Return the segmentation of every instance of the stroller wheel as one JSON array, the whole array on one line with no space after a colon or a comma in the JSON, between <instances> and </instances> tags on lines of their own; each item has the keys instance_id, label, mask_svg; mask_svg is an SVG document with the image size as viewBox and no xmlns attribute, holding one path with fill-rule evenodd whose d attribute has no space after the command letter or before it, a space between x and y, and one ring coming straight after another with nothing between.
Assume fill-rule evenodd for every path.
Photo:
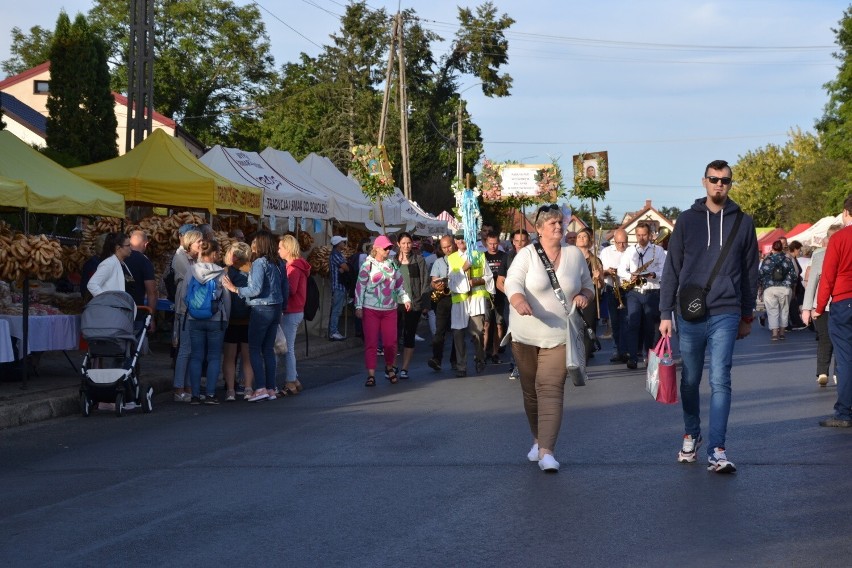
<instances>
[{"instance_id":1,"label":"stroller wheel","mask_svg":"<svg viewBox=\"0 0 852 568\"><path fill-rule=\"evenodd\" d=\"M140 402L144 413L148 413L152 412L153 408L153 400L154 390L152 386L148 385L142 385L141 389Z\"/></svg>"},{"instance_id":2,"label":"stroller wheel","mask_svg":"<svg viewBox=\"0 0 852 568\"><path fill-rule=\"evenodd\" d=\"M80 392L80 403L82 415L85 417L90 417L93 405L93 404L85 392Z\"/></svg>"},{"instance_id":3,"label":"stroller wheel","mask_svg":"<svg viewBox=\"0 0 852 568\"><path fill-rule=\"evenodd\" d=\"M124 408L123 409L124 403L124 393L120 391L116 394L115 405L115 413L117 417L122 417Z\"/></svg>"}]
</instances>

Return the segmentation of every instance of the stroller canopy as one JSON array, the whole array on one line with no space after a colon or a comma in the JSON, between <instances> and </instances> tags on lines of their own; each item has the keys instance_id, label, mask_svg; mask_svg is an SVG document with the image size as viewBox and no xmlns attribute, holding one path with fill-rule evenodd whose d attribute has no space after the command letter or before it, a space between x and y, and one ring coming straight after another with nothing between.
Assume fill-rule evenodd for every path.
<instances>
[{"instance_id":1,"label":"stroller canopy","mask_svg":"<svg viewBox=\"0 0 852 568\"><path fill-rule=\"evenodd\" d=\"M81 333L86 341L100 339L135 340L134 325L136 314L136 307L132 296L126 292L120 291L108 291L95 296L85 307L81 316Z\"/></svg>"}]
</instances>

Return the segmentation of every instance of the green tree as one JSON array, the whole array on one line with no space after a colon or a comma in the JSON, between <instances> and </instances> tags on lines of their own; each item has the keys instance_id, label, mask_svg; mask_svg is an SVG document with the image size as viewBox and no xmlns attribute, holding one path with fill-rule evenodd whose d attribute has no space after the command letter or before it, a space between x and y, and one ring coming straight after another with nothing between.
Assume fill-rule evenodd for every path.
<instances>
[{"instance_id":1,"label":"green tree","mask_svg":"<svg viewBox=\"0 0 852 568\"><path fill-rule=\"evenodd\" d=\"M41 64L49 59L49 52L54 32L45 29L40 26L30 28L29 34L25 34L19 27L13 27L11 31L10 53L11 57L0 64L4 73L8 75L15 75Z\"/></svg>"},{"instance_id":2,"label":"green tree","mask_svg":"<svg viewBox=\"0 0 852 568\"><path fill-rule=\"evenodd\" d=\"M233 117L253 109L257 95L269 88L274 77L273 64L268 36L257 5L252 3L239 7L229 0L154 0L156 18L154 50L155 54L153 99L156 110L177 120L192 134L207 144L228 144L232 135ZM113 89L124 92L127 88L127 65L129 38L128 3L124 0L97 0L89 15L92 26L101 33L110 49L109 58L113 66L112 83Z\"/></svg>"},{"instance_id":3,"label":"green tree","mask_svg":"<svg viewBox=\"0 0 852 568\"><path fill-rule=\"evenodd\" d=\"M92 33L84 16L79 13L72 25L66 13L60 12L50 51L51 71L50 90L46 104L49 114L47 120L47 145L54 151L74 157L84 165L117 156L116 136L117 122L114 111L114 102L109 85L109 74L106 61L106 50L103 42Z\"/></svg>"},{"instance_id":4,"label":"green tree","mask_svg":"<svg viewBox=\"0 0 852 568\"><path fill-rule=\"evenodd\" d=\"M841 208L844 200L852 191L852 7L845 10L837 28L832 30L836 36L835 42L840 49L832 55L840 62L836 78L824 85L829 98L825 106L823 115L816 123L816 129L820 134L824 152L825 168L822 172L812 171L806 177L812 180L818 180L825 190L821 200L825 208L835 212ZM826 177L826 172L831 172L831 177Z\"/></svg>"},{"instance_id":5,"label":"green tree","mask_svg":"<svg viewBox=\"0 0 852 568\"><path fill-rule=\"evenodd\" d=\"M602 228L608 230L617 228L619 224L613 213L611 205L606 205L600 215L600 224Z\"/></svg>"},{"instance_id":6,"label":"green tree","mask_svg":"<svg viewBox=\"0 0 852 568\"><path fill-rule=\"evenodd\" d=\"M680 208L673 206L666 206L658 208L659 212L668 219L672 221L676 220L679 215L682 212Z\"/></svg>"}]
</instances>

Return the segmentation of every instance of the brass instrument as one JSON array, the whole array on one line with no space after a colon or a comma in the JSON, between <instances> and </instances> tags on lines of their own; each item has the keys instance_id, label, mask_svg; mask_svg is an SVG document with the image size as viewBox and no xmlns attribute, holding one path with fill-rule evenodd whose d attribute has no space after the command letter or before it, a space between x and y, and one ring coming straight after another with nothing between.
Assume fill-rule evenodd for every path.
<instances>
[{"instance_id":1,"label":"brass instrument","mask_svg":"<svg viewBox=\"0 0 852 568\"><path fill-rule=\"evenodd\" d=\"M613 292L617 302L617 309L624 309L625 305L623 301L621 285L621 282L617 274L617 270L610 275L613 280Z\"/></svg>"},{"instance_id":2,"label":"brass instrument","mask_svg":"<svg viewBox=\"0 0 852 568\"><path fill-rule=\"evenodd\" d=\"M440 301L444 297L450 296L451 293L445 281L444 287L440 289L436 289L433 287L430 297L431 301L436 303Z\"/></svg>"},{"instance_id":3,"label":"brass instrument","mask_svg":"<svg viewBox=\"0 0 852 568\"><path fill-rule=\"evenodd\" d=\"M655 258L654 256L653 258L639 267L630 274L637 277L634 281L624 281L620 283L620 288L623 293L631 290L637 286L641 286L648 282L644 276L645 270L654 262ZM652 243L658 246L663 242L671 235L671 231L666 227L661 227Z\"/></svg>"}]
</instances>

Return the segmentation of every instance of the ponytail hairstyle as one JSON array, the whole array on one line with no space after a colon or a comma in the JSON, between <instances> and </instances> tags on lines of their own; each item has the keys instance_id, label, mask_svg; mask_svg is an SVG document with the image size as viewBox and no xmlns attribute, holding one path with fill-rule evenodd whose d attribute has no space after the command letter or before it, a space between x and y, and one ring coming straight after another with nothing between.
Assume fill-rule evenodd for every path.
<instances>
[{"instance_id":1,"label":"ponytail hairstyle","mask_svg":"<svg viewBox=\"0 0 852 568\"><path fill-rule=\"evenodd\" d=\"M255 253L257 258L265 257L270 264L275 264L279 261L278 250L278 241L268 230L259 230L254 237Z\"/></svg>"}]
</instances>

